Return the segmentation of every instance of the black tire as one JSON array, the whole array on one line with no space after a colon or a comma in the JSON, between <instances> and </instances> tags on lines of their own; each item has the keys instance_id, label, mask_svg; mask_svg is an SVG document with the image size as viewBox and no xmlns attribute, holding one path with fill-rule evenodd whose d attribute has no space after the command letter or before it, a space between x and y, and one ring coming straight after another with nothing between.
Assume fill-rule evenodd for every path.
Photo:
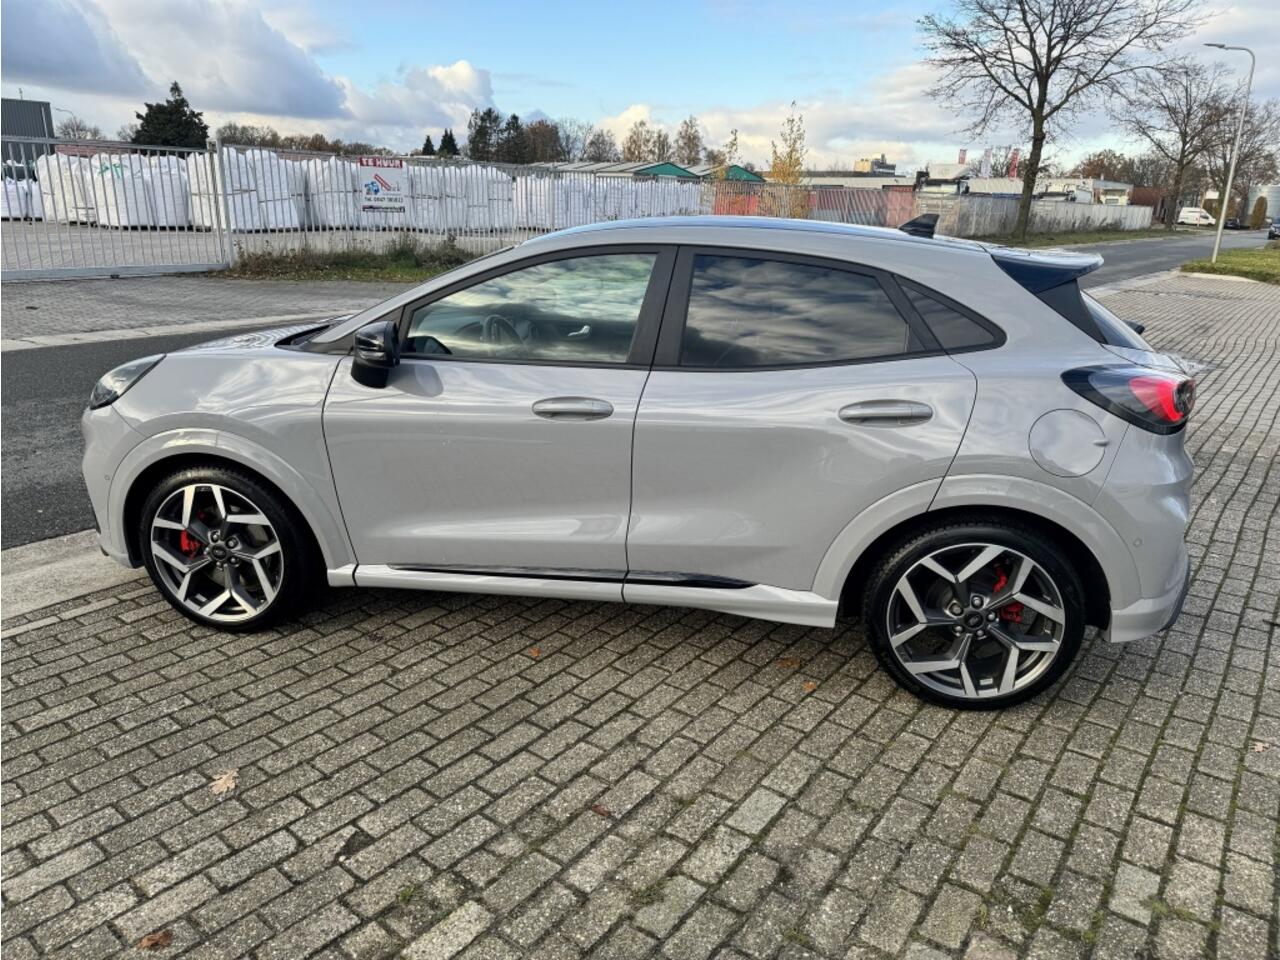
<instances>
[{"instance_id":1,"label":"black tire","mask_svg":"<svg viewBox=\"0 0 1280 960\"><path fill-rule=\"evenodd\" d=\"M179 470L163 478L147 495L140 512L137 539L141 556L154 584L173 607L195 622L229 632L250 632L259 630L293 617L323 588L323 566L318 548L304 518L288 500L248 472L213 464ZM233 621L205 616L181 601L171 584L160 573L152 542L152 526L157 513L173 493L193 484L213 484L246 498L267 518L279 543L281 556L279 578L274 595L257 614Z\"/></svg>"},{"instance_id":2,"label":"black tire","mask_svg":"<svg viewBox=\"0 0 1280 960\"><path fill-rule=\"evenodd\" d=\"M1056 682L1069 667L1079 652L1085 627L1086 609L1081 581L1066 553L1037 529L1004 520L976 515L971 517L953 518L916 532L890 546L869 577L864 595L862 619L867 640L879 662L900 686L924 700L944 706L963 709L999 709L1028 700ZM942 549L975 543L1012 548L1036 562L1051 579L1060 596L1065 618L1056 655L1033 681L1009 693L974 698L963 693L952 695L922 682L904 666L889 640L890 603L898 582L921 560Z\"/></svg>"}]
</instances>

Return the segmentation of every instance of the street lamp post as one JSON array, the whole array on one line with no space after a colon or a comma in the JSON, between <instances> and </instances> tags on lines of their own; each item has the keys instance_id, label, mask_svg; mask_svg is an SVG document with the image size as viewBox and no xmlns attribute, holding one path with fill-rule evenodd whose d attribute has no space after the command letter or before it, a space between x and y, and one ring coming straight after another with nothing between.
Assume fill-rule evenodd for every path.
<instances>
[{"instance_id":1,"label":"street lamp post","mask_svg":"<svg viewBox=\"0 0 1280 960\"><path fill-rule=\"evenodd\" d=\"M1251 59L1251 65L1246 86L1246 91L1241 107L1230 160L1227 180L1220 205L1211 262L1216 262L1219 253L1225 220L1229 207L1229 203L1245 116L1247 112L1253 74L1256 66L1256 58L1252 50L1246 47L1228 45L1220 43L1206 43L1205 46L1225 50L1242 51L1248 53Z\"/></svg>"}]
</instances>

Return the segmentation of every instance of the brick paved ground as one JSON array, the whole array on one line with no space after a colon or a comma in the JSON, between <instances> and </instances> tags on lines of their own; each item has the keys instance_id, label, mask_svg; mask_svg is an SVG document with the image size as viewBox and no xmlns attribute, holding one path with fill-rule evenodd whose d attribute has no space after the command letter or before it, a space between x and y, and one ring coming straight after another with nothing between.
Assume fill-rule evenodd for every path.
<instances>
[{"instance_id":1,"label":"brick paved ground","mask_svg":"<svg viewBox=\"0 0 1280 960\"><path fill-rule=\"evenodd\" d=\"M191 627L145 588L91 596L7 622L3 650L3 931L5 960L43 954L82 958L129 953L144 934L168 929L174 941L156 955L199 957L607 958L1040 957L1260 958L1279 954L1276 875L1280 782L1280 522L1280 291L1226 281L1184 280L1113 297L1111 306L1148 321L1155 342L1211 361L1190 439L1199 466L1191 541L1196 574L1185 614L1168 634L1119 648L1092 641L1066 681L1036 703L1001 713L955 713L922 704L894 688L852 627L833 634L691 611L405 593L342 593L302 624L260 636L226 636ZM238 786L218 798L209 783L225 769L239 770Z\"/></svg>"},{"instance_id":2,"label":"brick paved ground","mask_svg":"<svg viewBox=\"0 0 1280 960\"><path fill-rule=\"evenodd\" d=\"M313 313L345 313L362 309L405 289L405 284L340 281L278 281L238 279L194 275L92 280L6 283L3 288L3 334L7 339L108 330L120 330L180 323Z\"/></svg>"}]
</instances>

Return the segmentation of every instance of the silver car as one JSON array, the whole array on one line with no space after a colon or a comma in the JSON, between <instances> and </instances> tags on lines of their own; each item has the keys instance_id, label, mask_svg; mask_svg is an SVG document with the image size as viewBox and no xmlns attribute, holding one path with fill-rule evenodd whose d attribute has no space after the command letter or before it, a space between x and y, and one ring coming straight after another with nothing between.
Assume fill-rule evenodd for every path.
<instances>
[{"instance_id":1,"label":"silver car","mask_svg":"<svg viewBox=\"0 0 1280 960\"><path fill-rule=\"evenodd\" d=\"M1176 618L1189 580L1185 532L1192 472L1183 430L1195 396L1193 380L1077 286L1098 257L1022 251L882 229L774 219L694 217L599 224L544 236L469 263L363 312L328 323L239 336L122 366L99 381L84 417L84 470L106 553L127 565L145 565L161 594L190 619L227 630L254 630L315 603L317 583L678 605L829 629L842 613L860 615L877 658L905 689L953 706L1006 706L1053 684L1077 654L1088 624L1114 642L1155 634Z\"/></svg>"}]
</instances>

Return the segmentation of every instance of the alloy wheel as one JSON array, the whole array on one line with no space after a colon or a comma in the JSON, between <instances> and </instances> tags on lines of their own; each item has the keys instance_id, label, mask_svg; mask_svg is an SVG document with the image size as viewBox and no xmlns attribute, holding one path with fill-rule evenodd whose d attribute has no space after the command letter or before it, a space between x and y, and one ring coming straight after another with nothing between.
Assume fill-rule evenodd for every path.
<instances>
[{"instance_id":1,"label":"alloy wheel","mask_svg":"<svg viewBox=\"0 0 1280 960\"><path fill-rule=\"evenodd\" d=\"M284 572L284 555L278 535L264 513L247 497L227 487L211 483L192 483L176 489L163 501L153 517L150 530L150 544L156 572L179 603L202 618L229 624L244 621L263 613L278 596Z\"/></svg>"},{"instance_id":2,"label":"alloy wheel","mask_svg":"<svg viewBox=\"0 0 1280 960\"><path fill-rule=\"evenodd\" d=\"M976 699L1009 695L1034 684L1057 658L1066 632L1066 616L1061 590L1043 566L1016 549L992 543L966 543L937 549L911 565L894 586L887 609L886 635L895 658L920 683L951 698Z\"/></svg>"}]
</instances>

